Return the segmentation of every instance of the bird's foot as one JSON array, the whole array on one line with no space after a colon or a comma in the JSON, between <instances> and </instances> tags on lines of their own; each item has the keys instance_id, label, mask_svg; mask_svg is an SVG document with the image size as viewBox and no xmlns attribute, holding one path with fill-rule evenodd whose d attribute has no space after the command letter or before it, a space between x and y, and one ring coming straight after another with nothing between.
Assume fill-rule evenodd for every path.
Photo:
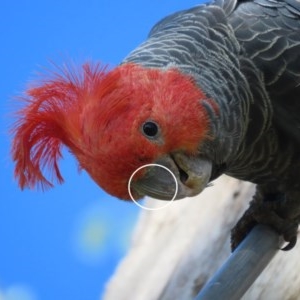
<instances>
[{"instance_id":1,"label":"bird's foot","mask_svg":"<svg viewBox=\"0 0 300 300\"><path fill-rule=\"evenodd\" d=\"M270 197L262 197L258 190L250 204L250 206L232 230L231 235L231 246L233 251L253 228L256 224L263 224L268 225L278 232L278 234L282 235L284 239L288 243L282 250L286 251L292 249L295 245L297 241L297 234L300 212L300 205L299 201L286 201L282 199L270 199ZM277 198L278 194L273 196Z\"/></svg>"}]
</instances>

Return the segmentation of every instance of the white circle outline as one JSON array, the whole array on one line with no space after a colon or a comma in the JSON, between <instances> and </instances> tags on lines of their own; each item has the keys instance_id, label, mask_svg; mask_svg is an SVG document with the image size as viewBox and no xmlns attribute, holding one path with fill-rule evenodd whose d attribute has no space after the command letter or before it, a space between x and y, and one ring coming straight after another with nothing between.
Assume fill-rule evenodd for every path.
<instances>
[{"instance_id":1,"label":"white circle outline","mask_svg":"<svg viewBox=\"0 0 300 300\"><path fill-rule=\"evenodd\" d=\"M127 189L128 187L128 192L132 201L138 206L143 209L152 211L159 210L165 208L171 204L175 199L177 195L178 191L178 182L175 175L174 174L170 169L160 164L145 164L135 170L132 174L129 179ZM172 199L168 201L166 201L167 203L161 207L155 208L149 208L145 206L142 205L135 200L130 190L131 181L132 181L134 175L140 170L146 167L152 167L150 166L155 166L160 167L168 171L172 176L175 182L175 191L174 195Z\"/></svg>"}]
</instances>

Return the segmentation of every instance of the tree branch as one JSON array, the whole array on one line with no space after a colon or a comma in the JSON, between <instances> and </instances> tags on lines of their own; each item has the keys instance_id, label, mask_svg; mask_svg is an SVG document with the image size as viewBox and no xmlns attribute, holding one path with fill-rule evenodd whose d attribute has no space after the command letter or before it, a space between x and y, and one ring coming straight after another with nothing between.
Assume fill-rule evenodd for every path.
<instances>
[{"instance_id":1,"label":"tree branch","mask_svg":"<svg viewBox=\"0 0 300 300\"><path fill-rule=\"evenodd\" d=\"M148 211L142 210L136 228L130 250L119 265L114 275L108 283L103 299L108 300L178 300L193 300L206 283L230 256L230 231L247 207L254 193L254 185L224 176L215 181L213 187L206 188L199 196L176 201L165 209L154 211ZM265 299L279 300L292 299L298 299L300 292L300 248L298 243L295 248L287 252L279 251L243 297L242 300ZM253 269L250 268L251 262L246 263L245 256L238 261L242 271L256 272L257 265L264 265L258 261L253 262ZM267 240L255 241L252 245L256 251L265 251L264 243L273 238L269 234ZM149 199L146 205L159 206L163 205L158 201ZM242 275L238 273L233 280L240 280ZM248 276L252 278L249 282L256 278L254 273ZM273 255L267 253L267 258ZM254 256L255 260L260 258Z\"/></svg>"}]
</instances>

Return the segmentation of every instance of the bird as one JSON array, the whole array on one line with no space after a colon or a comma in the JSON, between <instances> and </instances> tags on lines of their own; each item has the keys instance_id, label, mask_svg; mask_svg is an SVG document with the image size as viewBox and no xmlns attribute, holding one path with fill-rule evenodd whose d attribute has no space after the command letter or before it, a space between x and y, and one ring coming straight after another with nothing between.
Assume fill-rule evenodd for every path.
<instances>
[{"instance_id":1,"label":"bird","mask_svg":"<svg viewBox=\"0 0 300 300\"><path fill-rule=\"evenodd\" d=\"M13 136L11 150L12 158L15 163L15 176L21 188L52 187L55 181L63 182L58 163L62 155L62 146L66 146L78 161L79 168L85 170L100 187L111 195L124 200L140 199L147 195L161 200L181 199L199 194L215 179L223 174L256 184L257 188L248 208L231 232L233 250L257 223L269 224L290 243L283 250L290 250L296 244L298 226L300 219L300 102L298 98L300 90L300 2L295 0L217 0L173 13L155 24L145 41L128 54L115 68L109 68L100 63L87 62L77 68L64 67L45 78L32 83L22 97L25 104L17 113L11 132ZM132 179L132 175L138 169L149 165L139 171ZM171 171L176 180L167 172L164 168ZM46 171L50 173L51 179L46 178Z\"/></svg>"}]
</instances>

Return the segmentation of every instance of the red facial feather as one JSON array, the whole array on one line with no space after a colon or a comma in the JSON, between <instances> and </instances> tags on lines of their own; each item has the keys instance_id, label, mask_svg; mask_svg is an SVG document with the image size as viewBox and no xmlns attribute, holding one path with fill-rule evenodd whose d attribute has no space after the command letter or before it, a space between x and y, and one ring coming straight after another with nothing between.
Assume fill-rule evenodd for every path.
<instances>
[{"instance_id":1,"label":"red facial feather","mask_svg":"<svg viewBox=\"0 0 300 300\"><path fill-rule=\"evenodd\" d=\"M161 155L180 150L195 155L201 142L205 138L208 128L208 124L206 112L201 103L206 97L190 78L174 69L163 70L159 69L149 69L133 64L124 64L110 71L106 71L97 65L85 64L79 73L67 71L61 75L55 75L52 79L43 82L37 86L28 90L26 98L27 105L18 113L18 119L13 130L14 136L12 151L12 156L16 163L15 174L18 179L21 188L28 186L32 188L39 183L43 187L52 186L52 182L43 175L43 169L50 169L53 177L62 183L63 179L58 168L58 161L61 156L61 145L66 145L76 157L81 167L86 170L99 186L111 194L124 199L128 199L127 183L131 174L142 165L155 162ZM146 138L141 131L141 127L146 120L153 120L158 124L161 130L161 142L152 141Z\"/></svg>"}]
</instances>

